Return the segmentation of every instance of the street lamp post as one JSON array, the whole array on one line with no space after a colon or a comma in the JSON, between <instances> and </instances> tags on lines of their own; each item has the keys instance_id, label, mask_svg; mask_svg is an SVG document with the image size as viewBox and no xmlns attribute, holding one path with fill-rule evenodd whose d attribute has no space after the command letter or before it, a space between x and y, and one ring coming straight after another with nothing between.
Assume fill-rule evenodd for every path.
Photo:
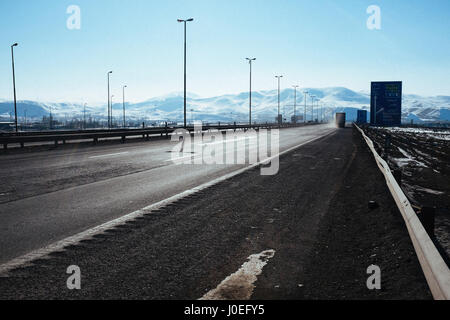
<instances>
[{"instance_id":1,"label":"street lamp post","mask_svg":"<svg viewBox=\"0 0 450 320\"><path fill-rule=\"evenodd\" d=\"M110 71L107 73L108 85L108 128L111 128L111 111L113 111L109 108L111 107L110 100L110 74L112 74L112 71Z\"/></svg>"},{"instance_id":2,"label":"street lamp post","mask_svg":"<svg viewBox=\"0 0 450 320\"><path fill-rule=\"evenodd\" d=\"M297 85L293 85L294 89L294 121L295 125L297 123L296 114L296 91L299 86Z\"/></svg>"},{"instance_id":3,"label":"street lamp post","mask_svg":"<svg viewBox=\"0 0 450 320\"><path fill-rule=\"evenodd\" d=\"M127 88L127 85L124 85L123 88L123 125L124 129L126 125L125 108L125 88Z\"/></svg>"},{"instance_id":4,"label":"street lamp post","mask_svg":"<svg viewBox=\"0 0 450 320\"><path fill-rule=\"evenodd\" d=\"M84 103L83 116L83 128L86 129L86 107L87 103Z\"/></svg>"},{"instance_id":5,"label":"street lamp post","mask_svg":"<svg viewBox=\"0 0 450 320\"><path fill-rule=\"evenodd\" d=\"M186 99L187 101L186 80L186 47L187 49L186 40L186 28L187 22L190 22L194 20L195 19L191 18L186 20L180 19L176 20L180 23L184 23L184 127L185 129L187 125L186 120L186 112L187 104Z\"/></svg>"},{"instance_id":6,"label":"street lamp post","mask_svg":"<svg viewBox=\"0 0 450 320\"><path fill-rule=\"evenodd\" d=\"M12 64L13 82L14 100L15 121L15 129L16 133L18 132L18 128L17 111L16 90L15 83L15 71L14 56L14 52L13 48L16 46L18 46L18 43L13 43L15 44L11 45Z\"/></svg>"},{"instance_id":7,"label":"street lamp post","mask_svg":"<svg viewBox=\"0 0 450 320\"><path fill-rule=\"evenodd\" d=\"M311 97L312 104L311 108L312 106L311 117L312 115L312 120L314 123L314 103L315 95L311 95L310 97Z\"/></svg>"},{"instance_id":8,"label":"street lamp post","mask_svg":"<svg viewBox=\"0 0 450 320\"><path fill-rule=\"evenodd\" d=\"M277 119L279 126L280 124L280 79L284 76L280 75L279 76L275 76L278 80L278 115Z\"/></svg>"},{"instance_id":9,"label":"street lamp post","mask_svg":"<svg viewBox=\"0 0 450 320\"><path fill-rule=\"evenodd\" d=\"M52 117L53 119L52 114L52 107L50 106L49 122L49 127L50 131L52 128L52 124L53 120Z\"/></svg>"},{"instance_id":10,"label":"street lamp post","mask_svg":"<svg viewBox=\"0 0 450 320\"><path fill-rule=\"evenodd\" d=\"M113 99L114 95L111 95L110 101L111 105L110 118L111 118L110 123L111 129L113 126Z\"/></svg>"},{"instance_id":11,"label":"street lamp post","mask_svg":"<svg viewBox=\"0 0 450 320\"><path fill-rule=\"evenodd\" d=\"M316 107L317 118L314 119L314 121L318 121L319 119L319 103L320 99L315 99L316 103L316 105L317 109Z\"/></svg>"},{"instance_id":12,"label":"street lamp post","mask_svg":"<svg viewBox=\"0 0 450 320\"><path fill-rule=\"evenodd\" d=\"M245 59L249 61L250 71L250 81L249 98L249 123L250 127L252 123L252 118L251 113L252 109L252 102L251 104L252 98L252 61L254 61L257 59L255 58L247 58Z\"/></svg>"},{"instance_id":13,"label":"street lamp post","mask_svg":"<svg viewBox=\"0 0 450 320\"><path fill-rule=\"evenodd\" d=\"M306 123L307 106L307 96L309 93L308 91L304 91L305 98L304 99L304 123Z\"/></svg>"}]
</instances>

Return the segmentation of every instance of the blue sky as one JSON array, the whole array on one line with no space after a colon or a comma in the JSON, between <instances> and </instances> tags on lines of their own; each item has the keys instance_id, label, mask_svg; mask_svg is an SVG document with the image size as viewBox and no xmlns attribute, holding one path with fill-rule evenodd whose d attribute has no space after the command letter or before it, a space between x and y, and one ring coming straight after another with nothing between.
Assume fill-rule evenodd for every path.
<instances>
[{"instance_id":1,"label":"blue sky","mask_svg":"<svg viewBox=\"0 0 450 320\"><path fill-rule=\"evenodd\" d=\"M255 56L253 90L275 89L277 85L275 74L283 74L282 87L289 87L294 84L306 87L344 86L354 90L369 90L371 80L404 80L404 92L425 95L450 95L450 34L450 1L354 0L307 0L197 0L187 1L157 0L1 0L0 5L0 99L12 99L12 85L10 45L16 41L20 45L15 50L18 99L103 103L107 99L106 86L106 72L113 69L112 92L121 100L121 85L128 84L127 97L132 101L141 101L151 97L183 90L183 27L175 19L192 17L196 20L188 24L188 91L204 96L248 91L248 65L244 57ZM367 30L367 7L374 4L381 8L381 30ZM66 29L68 5L78 5L81 10L81 30Z\"/></svg>"}]
</instances>

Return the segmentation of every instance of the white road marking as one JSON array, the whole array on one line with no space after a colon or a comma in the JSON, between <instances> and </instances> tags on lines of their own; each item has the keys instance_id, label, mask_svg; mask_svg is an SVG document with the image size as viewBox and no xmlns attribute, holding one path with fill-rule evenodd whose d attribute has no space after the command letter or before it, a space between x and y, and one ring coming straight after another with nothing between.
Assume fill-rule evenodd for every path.
<instances>
[{"instance_id":1,"label":"white road marking","mask_svg":"<svg viewBox=\"0 0 450 320\"><path fill-rule=\"evenodd\" d=\"M250 137L246 138L236 139L230 140L226 140L215 142L207 143L197 144L195 145L203 146L219 144L227 144L231 142L244 140L251 139L256 139L256 137ZM175 163L180 160L186 159L189 158L193 158L193 160L197 159L202 157L201 153L200 155L191 154L186 156L178 157L165 160L164 162L169 162L171 161ZM257 147L256 142L250 144L249 147ZM233 150L226 150L229 152L233 152ZM236 150L239 151L239 150L240 149Z\"/></svg>"},{"instance_id":2,"label":"white road marking","mask_svg":"<svg viewBox=\"0 0 450 320\"><path fill-rule=\"evenodd\" d=\"M90 159L100 158L107 157L117 156L120 155L127 154L129 153L128 151L126 152L115 153L102 155L96 156L92 156L88 158Z\"/></svg>"},{"instance_id":3,"label":"white road marking","mask_svg":"<svg viewBox=\"0 0 450 320\"><path fill-rule=\"evenodd\" d=\"M215 142L208 142L196 144L202 146L203 146L219 144L225 144L237 141L256 139L256 137L254 137L250 136L250 137L241 138L239 139L235 139L223 140Z\"/></svg>"},{"instance_id":4,"label":"white road marking","mask_svg":"<svg viewBox=\"0 0 450 320\"><path fill-rule=\"evenodd\" d=\"M195 156L196 155L192 154L190 155L185 156L181 157L178 157L165 160L165 162L167 162L171 161L175 162L179 160L182 160L187 158L191 158Z\"/></svg>"},{"instance_id":5,"label":"white road marking","mask_svg":"<svg viewBox=\"0 0 450 320\"><path fill-rule=\"evenodd\" d=\"M256 282L257 278L261 273L268 260L274 257L275 251L271 249L262 252L258 254L254 254L248 257L248 261L243 264L240 269L226 278L214 289L210 291L198 300L249 300L253 293L255 287L254 282Z\"/></svg>"},{"instance_id":6,"label":"white road marking","mask_svg":"<svg viewBox=\"0 0 450 320\"><path fill-rule=\"evenodd\" d=\"M77 244L82 240L91 238L95 235L100 234L107 230L118 226L142 216L169 204L208 188L221 182L243 173L262 164L266 164L275 158L290 152L302 146L335 133L336 129L322 135L301 143L262 161L234 171L217 178L193 188L182 192L146 207L100 225L61 240L47 246L11 260L10 261L0 265L0 276L5 276L7 272L32 262L33 260L45 257L51 253L63 250L66 246Z\"/></svg>"}]
</instances>

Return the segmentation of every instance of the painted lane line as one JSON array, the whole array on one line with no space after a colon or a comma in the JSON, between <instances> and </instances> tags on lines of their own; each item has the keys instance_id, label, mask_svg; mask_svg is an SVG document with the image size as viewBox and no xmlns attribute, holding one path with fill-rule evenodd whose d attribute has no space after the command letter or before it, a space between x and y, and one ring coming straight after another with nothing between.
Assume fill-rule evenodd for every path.
<instances>
[{"instance_id":1,"label":"painted lane line","mask_svg":"<svg viewBox=\"0 0 450 320\"><path fill-rule=\"evenodd\" d=\"M19 267L30 263L34 260L48 256L50 253L60 251L70 245L78 244L81 240L85 240L113 228L135 219L174 202L208 188L221 182L243 173L258 166L269 162L275 158L281 156L307 144L334 134L337 130L332 130L322 135L301 143L262 161L237 170L229 173L205 183L191 189L189 189L165 199L133 212L95 227L89 229L51 244L45 247L33 251L29 253L13 259L5 263L0 265L0 276L6 276L7 272Z\"/></svg>"},{"instance_id":2,"label":"painted lane line","mask_svg":"<svg viewBox=\"0 0 450 320\"><path fill-rule=\"evenodd\" d=\"M226 278L214 289L210 291L198 300L249 300L253 293L255 287L254 283L256 282L258 276L261 274L264 267L268 262L268 260L274 257L275 251L271 249L262 252L258 254L254 254L248 257L248 261L243 264L240 269Z\"/></svg>"},{"instance_id":3,"label":"painted lane line","mask_svg":"<svg viewBox=\"0 0 450 320\"><path fill-rule=\"evenodd\" d=\"M110 154L102 155L94 156L90 156L89 159L101 158L108 157L116 156L125 154L129 154L128 150L127 152L114 153Z\"/></svg>"},{"instance_id":4,"label":"painted lane line","mask_svg":"<svg viewBox=\"0 0 450 320\"><path fill-rule=\"evenodd\" d=\"M196 145L202 146L206 146L220 144L226 144L239 141L248 140L257 139L257 137L243 137L245 138L235 139L225 140L214 142L197 143Z\"/></svg>"}]
</instances>

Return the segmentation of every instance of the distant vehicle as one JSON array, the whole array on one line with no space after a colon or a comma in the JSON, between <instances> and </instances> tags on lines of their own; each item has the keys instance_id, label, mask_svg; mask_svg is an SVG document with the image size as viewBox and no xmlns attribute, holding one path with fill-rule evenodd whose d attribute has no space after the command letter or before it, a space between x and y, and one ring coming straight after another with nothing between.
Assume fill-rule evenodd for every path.
<instances>
[{"instance_id":1,"label":"distant vehicle","mask_svg":"<svg viewBox=\"0 0 450 320\"><path fill-rule=\"evenodd\" d=\"M345 128L346 118L346 113L336 113L336 126L339 128Z\"/></svg>"}]
</instances>

